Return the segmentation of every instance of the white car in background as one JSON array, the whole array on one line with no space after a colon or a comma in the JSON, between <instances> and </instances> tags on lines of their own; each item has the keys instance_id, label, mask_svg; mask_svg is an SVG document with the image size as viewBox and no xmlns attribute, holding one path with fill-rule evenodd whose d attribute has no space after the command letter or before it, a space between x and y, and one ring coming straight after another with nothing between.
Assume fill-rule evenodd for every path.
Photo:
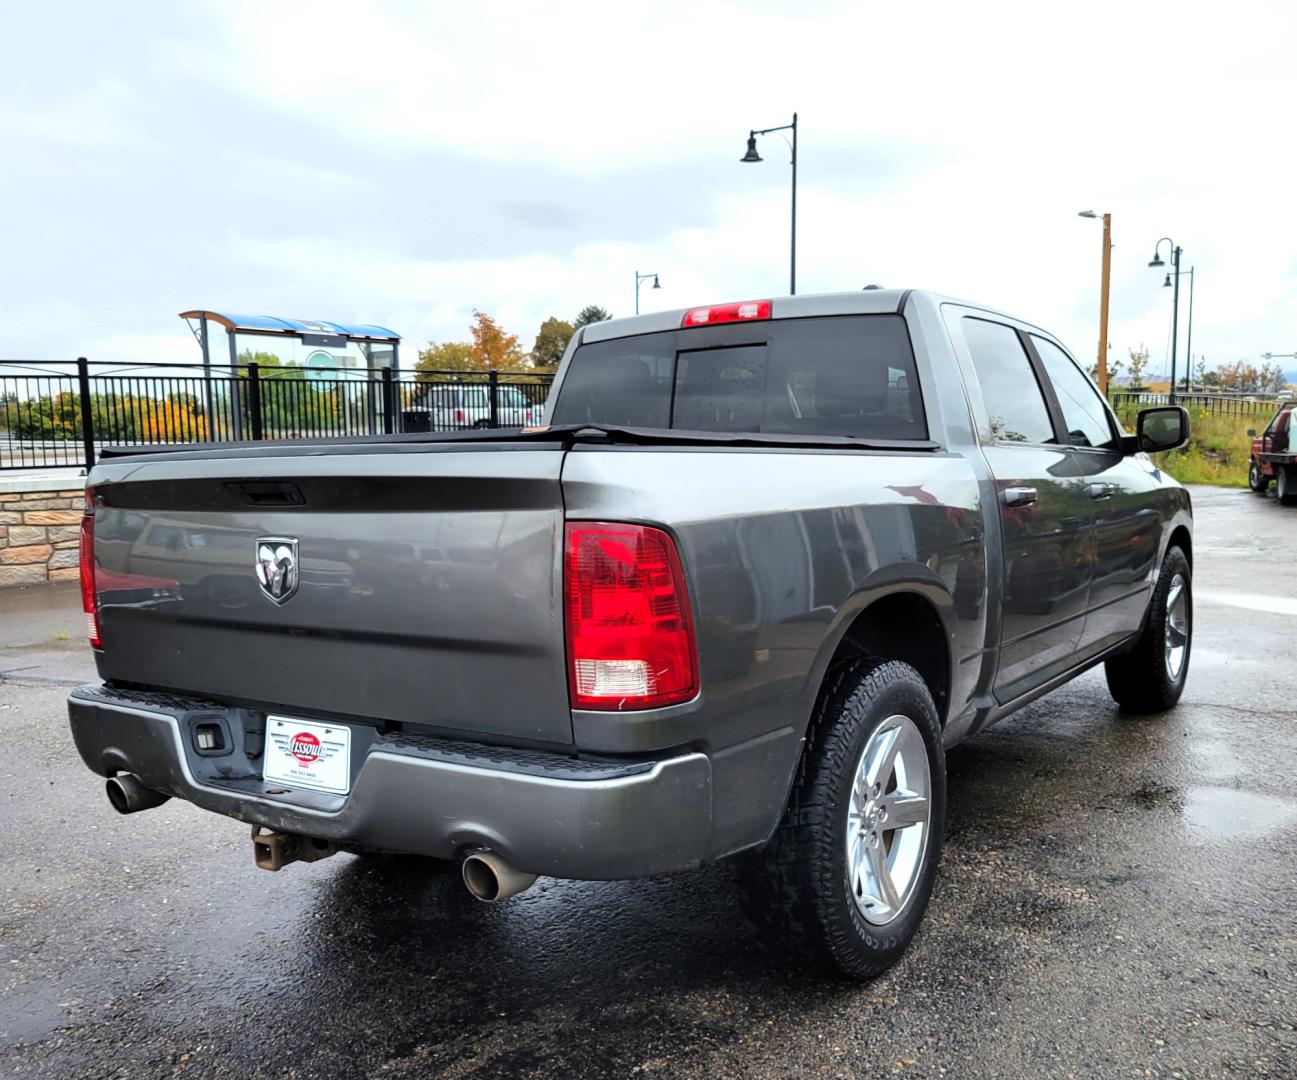
<instances>
[{"instance_id":1,"label":"white car in background","mask_svg":"<svg viewBox=\"0 0 1297 1080\"><path fill-rule=\"evenodd\" d=\"M490 426L489 386L437 387L428 395L433 430L448 430L472 428L486 428ZM543 403L532 404L519 387L502 385L497 387L497 426L502 427L524 427L541 423L544 410Z\"/></svg>"}]
</instances>

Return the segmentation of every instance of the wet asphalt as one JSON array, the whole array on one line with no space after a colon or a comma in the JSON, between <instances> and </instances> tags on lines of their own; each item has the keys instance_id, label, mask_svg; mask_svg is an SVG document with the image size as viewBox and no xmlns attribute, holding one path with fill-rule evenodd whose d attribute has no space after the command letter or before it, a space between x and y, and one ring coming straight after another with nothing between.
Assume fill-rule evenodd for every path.
<instances>
[{"instance_id":1,"label":"wet asphalt","mask_svg":"<svg viewBox=\"0 0 1297 1080\"><path fill-rule=\"evenodd\" d=\"M599 884L544 879L516 900L490 907L471 900L453 872L399 860L380 865L345 855L271 874L254 869L246 827L175 801L131 818L113 814L70 742L63 705L68 686L91 677L74 588L0 594L0 1075L41 1077L266 1076L326 1077L695 1076L1297 1077L1297 667L1292 660L1297 611L1297 513L1242 491L1196 489L1196 634L1186 697L1176 710L1151 720L1120 715L1095 671L951 752L946 856L923 930L898 968L866 986L823 979L766 954L742 918L727 865L670 878Z\"/></svg>"}]
</instances>

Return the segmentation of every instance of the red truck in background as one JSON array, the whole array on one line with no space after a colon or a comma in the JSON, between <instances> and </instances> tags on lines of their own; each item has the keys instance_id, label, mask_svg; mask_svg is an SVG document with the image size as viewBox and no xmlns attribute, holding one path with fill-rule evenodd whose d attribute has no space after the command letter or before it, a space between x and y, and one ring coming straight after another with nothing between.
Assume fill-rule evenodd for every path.
<instances>
[{"instance_id":1,"label":"red truck in background","mask_svg":"<svg viewBox=\"0 0 1297 1080\"><path fill-rule=\"evenodd\" d=\"M1297 402L1287 402L1281 406L1262 433L1250 428L1247 433L1252 439L1248 480L1249 486L1254 492L1265 495L1272 478L1275 482L1278 499L1283 506L1297 505L1297 448L1293 441L1293 415L1297 408Z\"/></svg>"}]
</instances>

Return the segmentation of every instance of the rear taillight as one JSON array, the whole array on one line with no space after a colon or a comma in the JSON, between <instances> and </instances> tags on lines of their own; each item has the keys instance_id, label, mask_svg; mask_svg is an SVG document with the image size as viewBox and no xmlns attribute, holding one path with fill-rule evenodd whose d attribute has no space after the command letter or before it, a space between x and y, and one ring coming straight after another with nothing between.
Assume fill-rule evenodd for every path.
<instances>
[{"instance_id":1,"label":"rear taillight","mask_svg":"<svg viewBox=\"0 0 1297 1080\"><path fill-rule=\"evenodd\" d=\"M94 519L87 504L87 512L81 523L80 548L80 586L86 630L90 645L96 649L101 647L101 636L96 594L94 551Z\"/></svg>"},{"instance_id":2,"label":"rear taillight","mask_svg":"<svg viewBox=\"0 0 1297 1080\"><path fill-rule=\"evenodd\" d=\"M454 414L454 422L458 425L464 425L466 421L465 413L463 409L457 408Z\"/></svg>"},{"instance_id":3,"label":"rear taillight","mask_svg":"<svg viewBox=\"0 0 1297 1080\"><path fill-rule=\"evenodd\" d=\"M767 300L735 303L691 309L685 313L681 325L685 328L712 325L726 322L764 320L771 318L771 302Z\"/></svg>"},{"instance_id":4,"label":"rear taillight","mask_svg":"<svg viewBox=\"0 0 1297 1080\"><path fill-rule=\"evenodd\" d=\"M698 693L697 661L689 604L682 567L672 538L663 531L645 526L591 522L568 524L566 532L566 618L571 707L608 710L648 709L687 701Z\"/></svg>"}]
</instances>

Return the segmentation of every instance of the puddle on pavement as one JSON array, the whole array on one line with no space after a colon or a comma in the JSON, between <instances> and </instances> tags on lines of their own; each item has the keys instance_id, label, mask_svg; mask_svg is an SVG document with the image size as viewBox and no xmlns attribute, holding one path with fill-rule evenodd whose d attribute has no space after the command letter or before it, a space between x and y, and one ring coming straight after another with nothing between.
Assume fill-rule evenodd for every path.
<instances>
[{"instance_id":1,"label":"puddle on pavement","mask_svg":"<svg viewBox=\"0 0 1297 1080\"><path fill-rule=\"evenodd\" d=\"M63 1008L59 1005L57 988L47 983L31 983L17 987L0 1002L0 1046L29 1045L40 1041L66 1022Z\"/></svg>"},{"instance_id":2,"label":"puddle on pavement","mask_svg":"<svg viewBox=\"0 0 1297 1080\"><path fill-rule=\"evenodd\" d=\"M1190 749L1197 771L1206 778L1217 781L1228 780L1242 774L1244 770L1244 764L1235 750L1233 743L1226 739L1204 739L1193 744Z\"/></svg>"},{"instance_id":3,"label":"puddle on pavement","mask_svg":"<svg viewBox=\"0 0 1297 1080\"><path fill-rule=\"evenodd\" d=\"M1297 803L1279 797L1253 792L1221 787L1195 787L1186 792L1183 807L1183 815L1194 830L1218 837L1244 838L1251 837L1259 838L1297 822Z\"/></svg>"}]
</instances>

